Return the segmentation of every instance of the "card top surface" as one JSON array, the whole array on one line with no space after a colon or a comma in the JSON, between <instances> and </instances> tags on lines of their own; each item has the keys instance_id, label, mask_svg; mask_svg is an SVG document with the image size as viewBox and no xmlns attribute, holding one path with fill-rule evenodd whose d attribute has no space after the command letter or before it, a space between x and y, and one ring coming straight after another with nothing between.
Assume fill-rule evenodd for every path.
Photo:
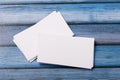
<instances>
[{"instance_id":1,"label":"card top surface","mask_svg":"<svg viewBox=\"0 0 120 80\"><path fill-rule=\"evenodd\" d=\"M39 48L40 48L37 61L40 62L44 63L55 64L69 66L78 67L91 69L93 67L94 61L94 38L90 38L78 37L70 37L58 36L48 35L50 36L46 35L40 35L39 38Z\"/></svg>"}]
</instances>

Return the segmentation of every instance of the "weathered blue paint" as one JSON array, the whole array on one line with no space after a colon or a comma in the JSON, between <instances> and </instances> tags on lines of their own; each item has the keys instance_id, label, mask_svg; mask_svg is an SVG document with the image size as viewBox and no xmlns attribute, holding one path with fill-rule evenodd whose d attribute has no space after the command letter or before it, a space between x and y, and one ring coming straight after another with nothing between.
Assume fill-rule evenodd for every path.
<instances>
[{"instance_id":1,"label":"weathered blue paint","mask_svg":"<svg viewBox=\"0 0 120 80\"><path fill-rule=\"evenodd\" d=\"M0 70L0 79L3 80L3 79L6 80L119 80L120 78L120 68L96 68L92 70L88 70L73 68L53 68L45 69L47 68L42 68L40 69L6 69Z\"/></svg>"},{"instance_id":2,"label":"weathered blue paint","mask_svg":"<svg viewBox=\"0 0 120 80\"><path fill-rule=\"evenodd\" d=\"M40 4L45 3L43 4L54 3L56 4L61 3L65 3L63 4L68 3L110 3L108 2L112 3L116 3L120 2L120 0L0 0L0 4L3 4L1 5L6 4Z\"/></svg>"},{"instance_id":3,"label":"weathered blue paint","mask_svg":"<svg viewBox=\"0 0 120 80\"><path fill-rule=\"evenodd\" d=\"M120 25L120 0L0 0L0 80L119 80L120 78ZM15 44L12 41L12 36L17 33L25 29L43 18L53 11L54 10L61 11L61 12L65 19L70 25L71 28L76 35L76 36L93 37L96 39L96 43L97 45L95 48L95 67L93 70L80 69L76 68L61 66L45 64L35 63L37 62L29 63L28 63L23 55L19 50L17 47L13 47L11 46ZM118 24L113 24L116 23Z\"/></svg>"},{"instance_id":4,"label":"weathered blue paint","mask_svg":"<svg viewBox=\"0 0 120 80\"><path fill-rule=\"evenodd\" d=\"M88 23L119 23L120 21L120 3L113 3L115 4L110 3L108 4L44 4L46 5L41 4L37 5L33 4L29 5L0 5L0 25L19 24L31 24L35 23L43 18L53 11L56 10L56 11L60 11L64 17L67 22L71 24Z\"/></svg>"},{"instance_id":5,"label":"weathered blue paint","mask_svg":"<svg viewBox=\"0 0 120 80\"><path fill-rule=\"evenodd\" d=\"M44 64L40 64L36 62L31 63L27 62L27 61L23 55L19 50L17 47L0 47L0 54L1 52L0 57L0 68L43 68L48 67L46 68L53 67L58 67L60 68L61 66L50 65ZM116 67L120 66L120 51L119 53L120 49L120 46L96 46L95 49L95 67Z\"/></svg>"},{"instance_id":6,"label":"weathered blue paint","mask_svg":"<svg viewBox=\"0 0 120 80\"><path fill-rule=\"evenodd\" d=\"M118 44L116 45L120 44L120 24L83 24L81 25L69 25L71 29L74 33L76 36L85 37L93 37L95 38L95 42L97 45L102 44L100 45L105 44L107 45L108 43L109 45ZM12 40L13 40L13 36L19 32L27 28L29 28L27 27L32 25L27 25L25 26L0 26L0 36L1 34L0 39L0 46L6 46L6 45L8 46L15 45Z\"/></svg>"}]
</instances>

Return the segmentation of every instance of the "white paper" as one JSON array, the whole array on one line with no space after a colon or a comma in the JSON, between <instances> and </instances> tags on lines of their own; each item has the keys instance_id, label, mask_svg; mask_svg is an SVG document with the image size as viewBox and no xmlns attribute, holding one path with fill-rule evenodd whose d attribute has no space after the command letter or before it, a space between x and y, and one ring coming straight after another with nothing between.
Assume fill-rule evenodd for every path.
<instances>
[{"instance_id":1,"label":"white paper","mask_svg":"<svg viewBox=\"0 0 120 80\"><path fill-rule=\"evenodd\" d=\"M38 62L44 63L55 64L69 66L78 67L91 69L93 67L94 61L94 38L90 38L78 37L72 37L60 36L48 35L40 34L39 37L39 49L40 47L39 53L37 59Z\"/></svg>"},{"instance_id":2,"label":"white paper","mask_svg":"<svg viewBox=\"0 0 120 80\"><path fill-rule=\"evenodd\" d=\"M74 34L73 33L59 12L54 11L42 20L38 22L38 23L27 29L15 35L13 40L18 47L23 53L25 56L27 60L31 62L32 61L36 58L36 54L38 53L38 49L41 49L38 46L38 35L39 33L50 34L56 35L71 36L71 38Z\"/></svg>"}]
</instances>

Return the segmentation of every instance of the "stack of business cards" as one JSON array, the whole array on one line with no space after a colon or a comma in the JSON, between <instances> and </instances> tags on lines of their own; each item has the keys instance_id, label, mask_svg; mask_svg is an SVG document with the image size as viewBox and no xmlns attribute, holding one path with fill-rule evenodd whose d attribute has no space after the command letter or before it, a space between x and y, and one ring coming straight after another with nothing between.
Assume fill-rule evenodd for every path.
<instances>
[{"instance_id":1,"label":"stack of business cards","mask_svg":"<svg viewBox=\"0 0 120 80\"><path fill-rule=\"evenodd\" d=\"M38 60L36 61L42 63L55 64L68 66L85 68L91 69L93 67L94 61L94 38L76 37L73 36L74 34L65 21L60 12L53 11L53 12L43 19L34 25L27 29L19 33L14 36L13 40L15 43L25 56L27 60L31 62L36 59Z\"/></svg>"}]
</instances>

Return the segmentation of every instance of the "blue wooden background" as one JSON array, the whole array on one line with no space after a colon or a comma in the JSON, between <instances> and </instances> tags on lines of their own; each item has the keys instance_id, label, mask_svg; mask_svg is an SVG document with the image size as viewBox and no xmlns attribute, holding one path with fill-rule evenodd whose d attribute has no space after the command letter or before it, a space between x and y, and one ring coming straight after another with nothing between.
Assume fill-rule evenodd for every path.
<instances>
[{"instance_id":1,"label":"blue wooden background","mask_svg":"<svg viewBox=\"0 0 120 80\"><path fill-rule=\"evenodd\" d=\"M0 80L120 80L120 0L0 0ZM63 66L52 65L44 64L40 64L35 62L31 63L28 63L23 55L15 45L12 41L12 37L17 33L27 28L43 18L53 11L53 10L60 11L69 25L72 30L75 34L77 36L90 37L94 37L96 41L95 42L95 65L94 69L90 70L84 69L75 68Z\"/></svg>"}]
</instances>

